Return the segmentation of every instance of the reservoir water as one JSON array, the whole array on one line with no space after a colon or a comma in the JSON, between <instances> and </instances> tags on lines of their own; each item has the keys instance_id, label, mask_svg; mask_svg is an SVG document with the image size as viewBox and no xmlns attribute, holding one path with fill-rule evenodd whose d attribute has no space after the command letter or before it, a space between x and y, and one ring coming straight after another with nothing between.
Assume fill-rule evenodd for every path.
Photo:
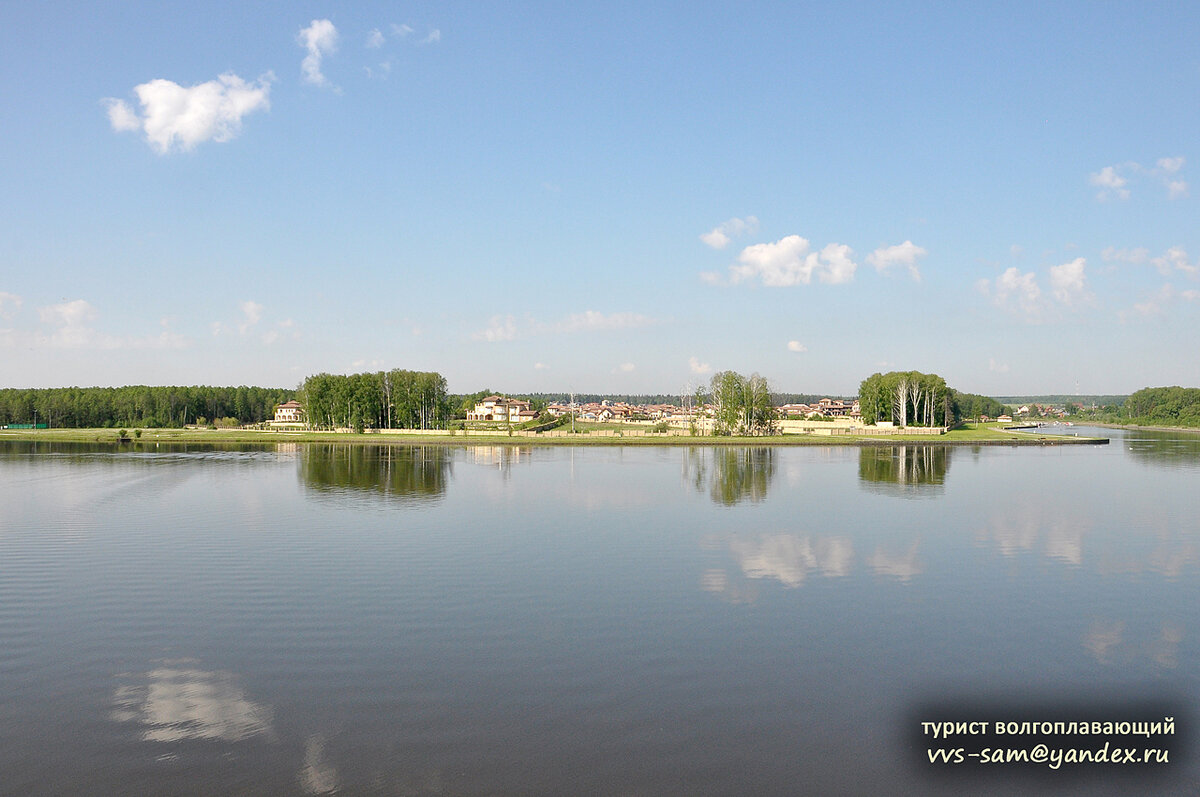
<instances>
[{"instance_id":1,"label":"reservoir water","mask_svg":"<svg viewBox=\"0 0 1200 797\"><path fill-rule=\"evenodd\" d=\"M1200 779L1194 724L1200 717L1200 435L1087 430L1112 437L1111 445L1038 447L575 448L312 445L245 447L0 444L0 794L367 794L444 795L1009 794L1193 794ZM1149 763L988 763L979 750L1127 746L1116 736L1045 737L1030 733L934 738L921 723L1084 721L1164 721L1175 731L1137 737L1137 747L1170 751ZM963 761L929 761L943 748Z\"/></svg>"}]
</instances>

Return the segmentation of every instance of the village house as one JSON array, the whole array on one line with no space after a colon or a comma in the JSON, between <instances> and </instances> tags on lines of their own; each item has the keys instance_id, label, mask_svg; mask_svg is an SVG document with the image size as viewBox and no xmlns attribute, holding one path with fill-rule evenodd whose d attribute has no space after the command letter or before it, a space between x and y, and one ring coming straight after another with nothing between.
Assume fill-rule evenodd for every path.
<instances>
[{"instance_id":1,"label":"village house","mask_svg":"<svg viewBox=\"0 0 1200 797\"><path fill-rule=\"evenodd\" d=\"M302 423L303 406L295 400L291 400L276 407L273 419L275 423Z\"/></svg>"},{"instance_id":2,"label":"village house","mask_svg":"<svg viewBox=\"0 0 1200 797\"><path fill-rule=\"evenodd\" d=\"M536 417L537 413L531 410L530 402L517 399L511 399L493 394L477 402L473 411L467 413L467 421L499 421L516 423Z\"/></svg>"}]
</instances>

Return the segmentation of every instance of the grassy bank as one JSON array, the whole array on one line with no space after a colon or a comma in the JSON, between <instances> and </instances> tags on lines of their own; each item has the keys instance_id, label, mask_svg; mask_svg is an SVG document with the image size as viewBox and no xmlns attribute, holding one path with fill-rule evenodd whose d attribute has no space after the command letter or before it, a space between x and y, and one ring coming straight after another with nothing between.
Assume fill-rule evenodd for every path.
<instances>
[{"instance_id":1,"label":"grassy bank","mask_svg":"<svg viewBox=\"0 0 1200 797\"><path fill-rule=\"evenodd\" d=\"M558 436L501 433L481 435L448 434L444 432L391 434L377 433L337 433L333 432L183 429L159 429L127 430L128 442L143 445L149 443L206 443L221 444L333 442L351 444L427 445L432 444L465 446L486 445L616 446L729 446L837 446L841 445L866 446L905 444L930 445L1049 445L1103 443L1106 439L1037 434L1033 432L1008 432L993 426L966 425L939 436L905 434L857 436L778 435L763 437L749 437L659 434L638 436L590 433ZM119 429L44 429L40 430L0 430L0 440L100 443L119 445Z\"/></svg>"}]
</instances>

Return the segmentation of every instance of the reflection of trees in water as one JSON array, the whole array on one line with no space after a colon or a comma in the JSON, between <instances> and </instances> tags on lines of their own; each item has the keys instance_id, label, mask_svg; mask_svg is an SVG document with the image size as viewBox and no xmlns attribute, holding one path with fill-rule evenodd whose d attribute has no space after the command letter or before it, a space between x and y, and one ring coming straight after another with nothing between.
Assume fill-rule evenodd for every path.
<instances>
[{"instance_id":1,"label":"reflection of trees in water","mask_svg":"<svg viewBox=\"0 0 1200 797\"><path fill-rule=\"evenodd\" d=\"M684 475L700 493L707 489L715 503L731 506L747 499L756 502L764 500L776 470L776 453L773 447L721 447L687 448L684 463Z\"/></svg>"},{"instance_id":2,"label":"reflection of trees in water","mask_svg":"<svg viewBox=\"0 0 1200 797\"><path fill-rule=\"evenodd\" d=\"M1123 440L1130 457L1139 463L1165 467L1200 467L1200 434L1161 432L1150 430L1130 430L1125 433Z\"/></svg>"},{"instance_id":3,"label":"reflection of trees in water","mask_svg":"<svg viewBox=\"0 0 1200 797\"><path fill-rule=\"evenodd\" d=\"M913 445L897 445L882 447L860 447L859 477L861 485L878 493L910 497L939 492L944 484L950 461L951 446Z\"/></svg>"},{"instance_id":4,"label":"reflection of trees in water","mask_svg":"<svg viewBox=\"0 0 1200 797\"><path fill-rule=\"evenodd\" d=\"M299 466L300 477L305 487L318 493L334 493L355 492L374 493L403 502L441 499L445 492L452 473L451 451L441 446L415 446L323 444L309 444L303 448Z\"/></svg>"}]
</instances>

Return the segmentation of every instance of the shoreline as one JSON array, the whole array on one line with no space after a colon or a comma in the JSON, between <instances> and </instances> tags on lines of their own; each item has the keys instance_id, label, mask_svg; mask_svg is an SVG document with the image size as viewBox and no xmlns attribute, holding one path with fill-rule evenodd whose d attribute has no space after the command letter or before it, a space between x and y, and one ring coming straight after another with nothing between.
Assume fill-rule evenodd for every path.
<instances>
[{"instance_id":1,"label":"shoreline","mask_svg":"<svg viewBox=\"0 0 1200 797\"><path fill-rule=\"evenodd\" d=\"M630 446L705 447L737 446L742 447L838 446L875 447L902 445L937 446L1020 446L1105 445L1109 439L1058 435L1036 436L1026 432L1014 433L990 430L955 430L939 436L924 435L866 436L840 435L780 435L745 437L675 435L629 436L579 434L568 437L512 434L482 435L406 433L402 434L317 432L286 432L247 430L199 430L143 429L140 436L121 440L114 429L50 429L46 430L0 430L0 441L107 444L119 449L127 446L144 447L148 444L282 444L411 445L475 446L612 447Z\"/></svg>"},{"instance_id":2,"label":"shoreline","mask_svg":"<svg viewBox=\"0 0 1200 797\"><path fill-rule=\"evenodd\" d=\"M1169 432L1182 432L1200 435L1200 428L1194 427L1179 427L1152 425L1122 424L1103 422L1089 422L1081 421L1077 424L1105 428L1110 428L1130 430L1164 431Z\"/></svg>"}]
</instances>

